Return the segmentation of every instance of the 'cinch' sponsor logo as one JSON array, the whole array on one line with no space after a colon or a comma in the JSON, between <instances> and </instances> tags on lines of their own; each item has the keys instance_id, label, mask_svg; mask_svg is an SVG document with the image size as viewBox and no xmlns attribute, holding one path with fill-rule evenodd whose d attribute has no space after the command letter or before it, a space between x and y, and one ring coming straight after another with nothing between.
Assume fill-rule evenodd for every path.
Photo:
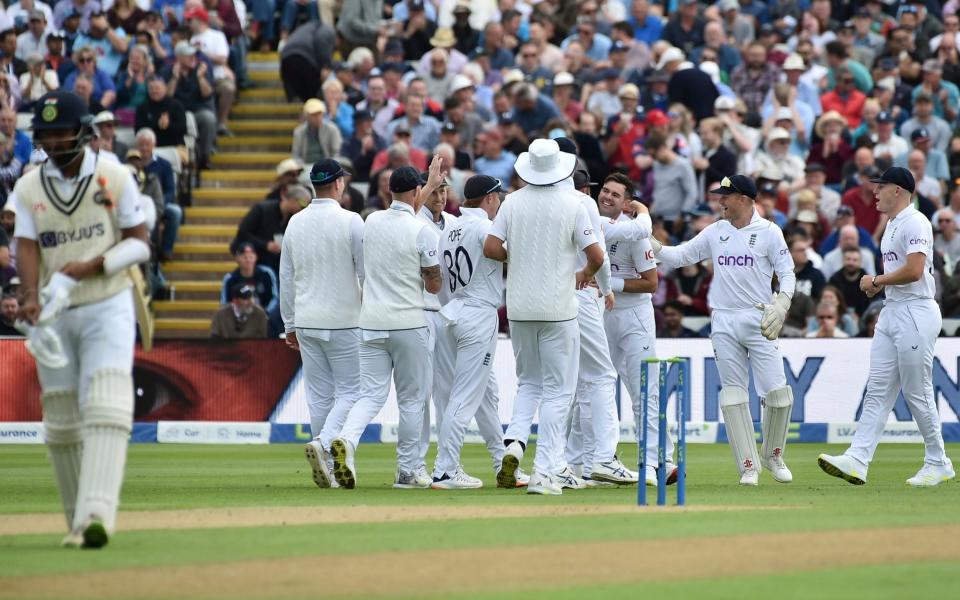
<instances>
[{"instance_id":1,"label":"'cinch' sponsor logo","mask_svg":"<svg viewBox=\"0 0 960 600\"><path fill-rule=\"evenodd\" d=\"M717 258L717 264L721 266L731 266L750 267L754 266L755 262L754 258L749 255L722 255Z\"/></svg>"},{"instance_id":2,"label":"'cinch' sponsor logo","mask_svg":"<svg viewBox=\"0 0 960 600\"><path fill-rule=\"evenodd\" d=\"M82 241L88 239L105 236L105 227L101 222L93 225L78 228L71 231L44 231L39 234L39 245L44 248L53 248L64 244Z\"/></svg>"},{"instance_id":3,"label":"'cinch' sponsor logo","mask_svg":"<svg viewBox=\"0 0 960 600\"><path fill-rule=\"evenodd\" d=\"M883 262L890 262L899 261L898 255L893 251L889 251L882 254Z\"/></svg>"},{"instance_id":4,"label":"'cinch' sponsor logo","mask_svg":"<svg viewBox=\"0 0 960 600\"><path fill-rule=\"evenodd\" d=\"M929 244L928 240L924 238L913 238L909 240L909 245L923 245L925 246Z\"/></svg>"}]
</instances>

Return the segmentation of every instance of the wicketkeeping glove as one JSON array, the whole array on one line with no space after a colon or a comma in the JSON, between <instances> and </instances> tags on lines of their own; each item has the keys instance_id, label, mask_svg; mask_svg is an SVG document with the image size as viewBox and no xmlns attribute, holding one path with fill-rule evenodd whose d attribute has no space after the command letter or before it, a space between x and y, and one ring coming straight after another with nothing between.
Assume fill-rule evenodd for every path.
<instances>
[{"instance_id":1,"label":"wicketkeeping glove","mask_svg":"<svg viewBox=\"0 0 960 600\"><path fill-rule=\"evenodd\" d=\"M791 304L791 298L783 293L779 293L772 303L768 304L759 303L755 305L757 309L763 312L760 327L762 335L769 340L773 340L777 339L783 327L786 318L787 312Z\"/></svg>"}]
</instances>

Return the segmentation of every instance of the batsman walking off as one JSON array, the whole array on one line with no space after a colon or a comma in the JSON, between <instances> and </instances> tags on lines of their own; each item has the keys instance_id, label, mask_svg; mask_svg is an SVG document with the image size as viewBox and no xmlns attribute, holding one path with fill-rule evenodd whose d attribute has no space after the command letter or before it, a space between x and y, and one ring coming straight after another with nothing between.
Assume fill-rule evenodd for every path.
<instances>
[{"instance_id":1,"label":"batsman walking off","mask_svg":"<svg viewBox=\"0 0 960 600\"><path fill-rule=\"evenodd\" d=\"M933 234L931 221L913 207L914 177L908 169L893 166L871 182L877 184L874 193L879 211L889 217L881 242L883 273L875 276L863 275L859 287L871 298L883 290L886 295L871 344L870 369L861 417L851 446L840 456L819 455L818 463L825 472L856 485L866 484L868 469L888 417L901 390L917 423L925 445L924 464L917 474L905 481L913 487L930 487L952 479L956 476L951 461L946 455L934 393L932 375L934 345L942 326L941 312L934 298L935 286L933 275Z\"/></svg>"},{"instance_id":2,"label":"batsman walking off","mask_svg":"<svg viewBox=\"0 0 960 600\"><path fill-rule=\"evenodd\" d=\"M720 203L723 219L708 226L690 241L675 247L662 246L654 237L649 238L655 254L667 266L675 268L713 258L714 277L707 295L711 308L712 341L721 382L720 404L731 448L739 470L741 485L758 485L761 463L770 470L775 480L784 483L792 482L792 474L782 459L793 403L792 390L786 383L778 340L795 288L794 265L781 231L775 224L760 217L754 206L757 190L753 179L742 175L733 175L722 179L721 186L710 192L722 196ZM755 386L761 398L763 445L758 457L748 395L748 366L752 368ZM779 281L779 293L770 304L772 278L775 273Z\"/></svg>"},{"instance_id":3,"label":"batsman walking off","mask_svg":"<svg viewBox=\"0 0 960 600\"><path fill-rule=\"evenodd\" d=\"M28 347L37 358L46 442L70 532L63 545L102 548L114 531L134 408L133 365L136 322L129 268L149 259L150 253L138 189L129 171L84 148L92 137L92 121L85 102L73 93L55 90L37 101L33 120L34 140L50 159L18 180L15 191L18 204L15 234L18 246L17 260L25 301L18 315L29 335Z\"/></svg>"}]
</instances>

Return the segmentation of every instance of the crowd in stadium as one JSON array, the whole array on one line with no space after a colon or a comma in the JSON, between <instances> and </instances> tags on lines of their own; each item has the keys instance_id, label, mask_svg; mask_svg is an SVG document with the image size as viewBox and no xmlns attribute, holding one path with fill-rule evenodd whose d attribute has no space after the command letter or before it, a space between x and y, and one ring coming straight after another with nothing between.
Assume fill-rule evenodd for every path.
<instances>
[{"instance_id":1,"label":"crowd in stadium","mask_svg":"<svg viewBox=\"0 0 960 600\"><path fill-rule=\"evenodd\" d=\"M886 219L875 210L870 179L892 165L908 167L917 182L916 206L934 224L937 292L944 318L960 318L960 184L960 140L954 134L960 110L960 20L957 0L721 0L715 3L692 0L251 0L118 0L101 4L92 0L21 0L0 15L0 183L7 194L22 171L38 160L16 118L46 91L61 85L80 93L97 117L97 151L132 165L157 211L155 284L163 294L162 262L169 259L190 193L180 182L191 166L206 168L239 90L246 87L246 51L279 49L281 77L288 100L303 103L299 125L291 121L290 158L278 164L276 185L244 219L231 246L239 268L224 279L225 314L257 314L247 334L258 337L279 331L277 234L313 194L304 175L321 158L335 158L348 168L351 180L340 203L363 216L390 205L385 183L394 169L410 164L424 171L434 155L443 155L449 183L447 210L456 215L465 180L474 173L500 178L508 191L523 185L513 170L514 160L537 137L573 139L594 183L614 171L627 174L655 219L655 236L664 243L680 244L718 218L718 200L707 193L726 175L746 173L758 181L758 212L784 229L799 280L784 335L798 337L871 336L880 305L859 291L860 276L880 269L879 241ZM654 299L661 337L708 336L710 266L704 264L663 273ZM9 239L15 217L5 211L0 222L0 279L7 299L16 288L15 251ZM128 150L116 140L115 127L134 127L136 144Z\"/></svg>"}]
</instances>

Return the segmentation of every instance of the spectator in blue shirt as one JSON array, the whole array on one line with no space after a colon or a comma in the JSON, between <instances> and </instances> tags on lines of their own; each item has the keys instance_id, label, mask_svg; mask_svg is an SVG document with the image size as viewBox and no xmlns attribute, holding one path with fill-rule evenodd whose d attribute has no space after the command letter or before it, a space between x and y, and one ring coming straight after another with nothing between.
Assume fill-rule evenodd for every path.
<instances>
[{"instance_id":1,"label":"spectator in blue shirt","mask_svg":"<svg viewBox=\"0 0 960 600\"><path fill-rule=\"evenodd\" d=\"M176 185L172 167L168 161L154 154L156 143L156 136L154 131L149 128L143 128L136 134L136 146L140 159L139 168L148 174L154 174L160 183L164 198L164 210L161 216L165 227L160 251L161 260L168 260L172 255L178 232L183 216L183 211L176 200ZM128 159L131 157L128 151Z\"/></svg>"},{"instance_id":2,"label":"spectator in blue shirt","mask_svg":"<svg viewBox=\"0 0 960 600\"><path fill-rule=\"evenodd\" d=\"M268 267L256 264L258 257L252 242L241 242L235 250L235 257L238 268L224 276L220 300L222 305L229 303L229 291L239 284L251 285L254 289L257 302L268 314L278 308L279 301L278 284L276 274Z\"/></svg>"},{"instance_id":3,"label":"spectator in blue shirt","mask_svg":"<svg viewBox=\"0 0 960 600\"><path fill-rule=\"evenodd\" d=\"M503 47L504 41L504 34L502 24L495 22L489 22L485 27L483 33L482 46L470 57L473 58L481 54L487 57L489 62L491 71L497 71L514 66L514 55Z\"/></svg>"},{"instance_id":4,"label":"spectator in blue shirt","mask_svg":"<svg viewBox=\"0 0 960 600\"><path fill-rule=\"evenodd\" d=\"M645 43L650 46L660 39L663 28L663 22L660 17L649 13L649 0L633 0L631 6L631 15L625 20L634 27L634 38Z\"/></svg>"},{"instance_id":5,"label":"spectator in blue shirt","mask_svg":"<svg viewBox=\"0 0 960 600\"><path fill-rule=\"evenodd\" d=\"M64 28L64 22L74 14L79 15L81 19L79 26L80 30L85 31L89 28L91 15L96 12L101 11L101 7L100 3L94 0L61 0L55 4L53 12L55 29L60 29Z\"/></svg>"},{"instance_id":6,"label":"spectator in blue shirt","mask_svg":"<svg viewBox=\"0 0 960 600\"><path fill-rule=\"evenodd\" d=\"M20 162L21 167L29 163L31 154L33 147L30 138L22 131L16 129L17 114L12 108L3 108L0 112L0 133L4 134L9 142L12 138L13 154L14 158Z\"/></svg>"},{"instance_id":7,"label":"spectator in blue shirt","mask_svg":"<svg viewBox=\"0 0 960 600\"><path fill-rule=\"evenodd\" d=\"M67 78L63 85L64 89L73 90L78 75L83 74L90 78L93 84L93 90L92 99L106 109L111 108L116 100L116 90L113 78L97 66L97 58L95 50L89 47L78 47L76 55L76 69Z\"/></svg>"},{"instance_id":8,"label":"spectator in blue shirt","mask_svg":"<svg viewBox=\"0 0 960 600\"><path fill-rule=\"evenodd\" d=\"M483 146L482 154L475 161L476 173L496 178L503 182L509 182L512 176L517 156L510 152L503 150L503 137L499 129L492 129L477 135Z\"/></svg>"},{"instance_id":9,"label":"spectator in blue shirt","mask_svg":"<svg viewBox=\"0 0 960 600\"><path fill-rule=\"evenodd\" d=\"M97 56L97 67L104 72L111 78L115 77L120 65L123 61L129 46L126 33L121 27L111 31L107 16L103 13L98 11L91 14L89 29L79 35L74 42L74 48L80 48L89 47L93 48Z\"/></svg>"},{"instance_id":10,"label":"spectator in blue shirt","mask_svg":"<svg viewBox=\"0 0 960 600\"><path fill-rule=\"evenodd\" d=\"M609 51L613 41L605 35L597 33L595 21L588 17L582 17L578 19L576 32L564 40L561 45L561 49L565 50L572 40L578 40L583 47L586 57L592 62L606 61L609 55Z\"/></svg>"},{"instance_id":11,"label":"spectator in blue shirt","mask_svg":"<svg viewBox=\"0 0 960 600\"><path fill-rule=\"evenodd\" d=\"M549 120L562 117L560 112L552 100L539 93L535 85L528 83L522 83L514 87L514 109L512 115L514 120L530 138L534 133L540 132Z\"/></svg>"}]
</instances>

